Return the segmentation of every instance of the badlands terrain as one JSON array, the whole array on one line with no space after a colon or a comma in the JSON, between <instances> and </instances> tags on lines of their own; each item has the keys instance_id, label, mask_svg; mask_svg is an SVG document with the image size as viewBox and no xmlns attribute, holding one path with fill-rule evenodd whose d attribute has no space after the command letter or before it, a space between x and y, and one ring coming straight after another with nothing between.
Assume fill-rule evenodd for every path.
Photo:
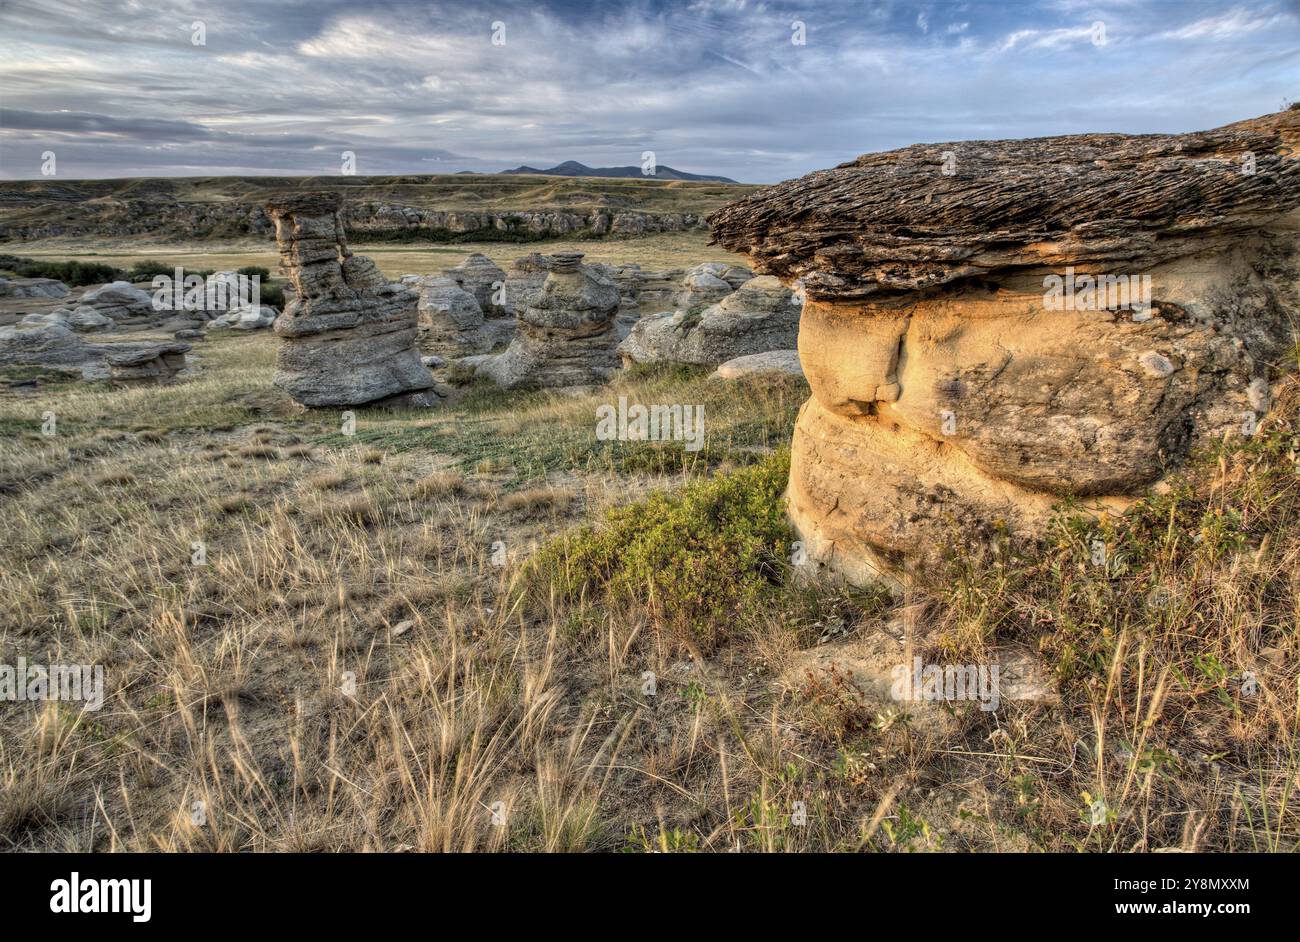
<instances>
[{"instance_id":1,"label":"badlands terrain","mask_svg":"<svg viewBox=\"0 0 1300 942\"><path fill-rule=\"evenodd\" d=\"M0 507L0 662L103 664L108 681L102 710L54 701L0 713L0 847L29 850L1045 851L1292 850L1297 842L1300 511L1294 116L1182 138L959 143L880 154L771 188L503 177L493 192L474 176L452 183L275 181L103 182L5 185L0 308ZM211 273L263 267L276 315L155 310L127 280L178 266ZM1043 274L1091 265L1151 275L1155 299L1146 309L1042 311ZM996 698L898 696L914 662L999 668ZM633 403L701 408L703 437L603 436L600 419ZM29 270L71 260L107 265L104 280L52 288ZM1105 198L1128 201L1132 224L1107 228ZM1233 175L1246 150L1261 163L1260 179ZM1165 189L1134 202L1149 169ZM1072 168L1026 181L1024 166Z\"/></svg>"}]
</instances>

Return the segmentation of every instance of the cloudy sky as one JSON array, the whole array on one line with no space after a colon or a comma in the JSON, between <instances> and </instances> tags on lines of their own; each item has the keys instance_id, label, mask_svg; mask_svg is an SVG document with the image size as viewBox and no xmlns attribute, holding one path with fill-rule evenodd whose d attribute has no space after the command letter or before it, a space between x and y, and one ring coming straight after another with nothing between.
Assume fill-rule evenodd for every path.
<instances>
[{"instance_id":1,"label":"cloudy sky","mask_svg":"<svg viewBox=\"0 0 1300 942\"><path fill-rule=\"evenodd\" d=\"M0 0L0 178L39 178L44 152L54 151L59 178L171 175L339 173L344 150L354 152L358 174L431 173L550 165L570 158L598 166L640 164L646 150L661 164L753 182L774 182L874 151L919 142L1099 131L1172 132L1204 128L1278 109L1300 95L1300 0L865 0L632 2L277 0L213 0Z\"/></svg>"}]
</instances>

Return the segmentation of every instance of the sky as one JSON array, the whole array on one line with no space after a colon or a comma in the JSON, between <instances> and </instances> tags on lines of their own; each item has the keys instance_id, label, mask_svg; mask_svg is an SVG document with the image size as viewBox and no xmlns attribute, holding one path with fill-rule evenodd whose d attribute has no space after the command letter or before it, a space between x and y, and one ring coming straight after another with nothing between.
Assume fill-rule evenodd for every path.
<instances>
[{"instance_id":1,"label":"sky","mask_svg":"<svg viewBox=\"0 0 1300 942\"><path fill-rule=\"evenodd\" d=\"M544 168L571 158L593 166L657 164L757 183L776 182L876 151L915 143L1105 131L1140 133L1194 131L1277 110L1300 98L1300 0L1036 0L831 0L797 3L714 0L639 2L277 0L273 2L138 0L0 0L0 179L39 179L51 153L57 178L341 173L349 152L357 174L485 172L526 164Z\"/></svg>"}]
</instances>

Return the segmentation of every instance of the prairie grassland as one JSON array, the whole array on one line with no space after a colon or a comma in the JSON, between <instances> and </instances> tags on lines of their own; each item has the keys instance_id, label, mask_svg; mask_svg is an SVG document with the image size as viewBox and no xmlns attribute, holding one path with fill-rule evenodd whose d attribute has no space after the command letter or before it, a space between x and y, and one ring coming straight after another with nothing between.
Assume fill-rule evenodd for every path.
<instances>
[{"instance_id":1,"label":"prairie grassland","mask_svg":"<svg viewBox=\"0 0 1300 942\"><path fill-rule=\"evenodd\" d=\"M550 253L564 250L583 251L588 262L640 264L646 270L688 268L709 260L745 265L743 257L709 244L707 231L691 231L654 234L634 239L549 240L529 243L494 242L447 245L410 243L355 243L352 250L371 257L388 276L395 279L406 273L437 273L458 264L475 251L484 253L506 269L517 258L533 252ZM279 262L274 239L215 241L209 244L150 242L138 238L95 238L35 240L8 249L14 254L50 261L80 260L101 262L125 269L146 259L196 270L235 270L243 266L260 265L274 272Z\"/></svg>"},{"instance_id":2,"label":"prairie grassland","mask_svg":"<svg viewBox=\"0 0 1300 942\"><path fill-rule=\"evenodd\" d=\"M950 573L902 600L795 571L780 506L793 418L808 389L796 380L718 384L693 371L636 371L592 395L505 395L471 385L446 409L419 415L358 412L356 436L341 435L337 413L303 413L271 385L272 338L243 336L204 341L193 374L166 385L119 388L50 381L34 391L0 390L0 497L6 531L0 556L0 664L103 664L106 702L97 713L73 703L0 702L0 846L8 849L693 851L916 850L1294 850L1297 840L1300 525L1296 441L1300 394L1291 386L1253 440L1227 443L1202 459L1185 485L1151 497L1120 518L1088 521L1067 508L1043 545L954 554ZM906 620L932 659L969 660L1004 642L1030 646L1051 669L1056 702L1014 701L991 713L958 701L931 715L867 692L836 672L806 668L807 655L890 634ZM704 403L709 444L701 451L594 440L594 408L623 394L639 402ZM1096 539L1107 546L1104 566L1091 563ZM56 435L41 434L45 413L55 414Z\"/></svg>"}]
</instances>

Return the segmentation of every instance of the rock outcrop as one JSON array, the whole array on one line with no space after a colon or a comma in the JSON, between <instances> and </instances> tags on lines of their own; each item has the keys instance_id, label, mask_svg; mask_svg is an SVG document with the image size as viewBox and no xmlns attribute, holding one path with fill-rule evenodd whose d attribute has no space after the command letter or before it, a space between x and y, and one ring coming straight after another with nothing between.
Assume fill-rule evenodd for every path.
<instances>
[{"instance_id":1,"label":"rock outcrop","mask_svg":"<svg viewBox=\"0 0 1300 942\"><path fill-rule=\"evenodd\" d=\"M791 291L775 277L765 276L747 280L716 303L701 310L689 309L649 316L637 322L618 350L625 364L667 362L714 366L740 356L795 348L799 330L800 308Z\"/></svg>"},{"instance_id":2,"label":"rock outcrop","mask_svg":"<svg viewBox=\"0 0 1300 942\"><path fill-rule=\"evenodd\" d=\"M161 379L171 376L186 366L186 353L191 349L188 344L176 342L104 343L91 343L84 340L62 322L48 322L40 325L0 327L0 365L24 365L79 372L86 380L126 380Z\"/></svg>"},{"instance_id":3,"label":"rock outcrop","mask_svg":"<svg viewBox=\"0 0 1300 942\"><path fill-rule=\"evenodd\" d=\"M282 339L274 382L302 404L313 407L347 406L424 407L442 401L416 347L417 294L401 284L389 283L370 259L349 252L340 218L339 194L289 195L267 203L267 212L274 221L282 267L291 282L294 296L275 323L274 331Z\"/></svg>"},{"instance_id":4,"label":"rock outcrop","mask_svg":"<svg viewBox=\"0 0 1300 942\"><path fill-rule=\"evenodd\" d=\"M504 353L481 362L477 370L504 388L533 387L568 387L592 385L606 381L618 366L616 320L620 302L618 286L600 273L581 265L582 253L566 252L551 256L550 273L518 315L515 336Z\"/></svg>"},{"instance_id":5,"label":"rock outcrop","mask_svg":"<svg viewBox=\"0 0 1300 942\"><path fill-rule=\"evenodd\" d=\"M969 541L990 538L998 527L1024 536L1039 534L1054 501L1065 496L1117 509L1177 468L1200 441L1252 433L1285 352L1294 341L1300 223L1300 112L1290 111L1195 134L1134 136L1103 134L1024 140L918 145L857 160L759 191L711 216L716 242L749 255L758 270L806 286L798 348L813 394L796 423L788 498L791 517L810 555L859 581L896 578L905 566L937 564L956 525Z\"/></svg>"}]
</instances>

